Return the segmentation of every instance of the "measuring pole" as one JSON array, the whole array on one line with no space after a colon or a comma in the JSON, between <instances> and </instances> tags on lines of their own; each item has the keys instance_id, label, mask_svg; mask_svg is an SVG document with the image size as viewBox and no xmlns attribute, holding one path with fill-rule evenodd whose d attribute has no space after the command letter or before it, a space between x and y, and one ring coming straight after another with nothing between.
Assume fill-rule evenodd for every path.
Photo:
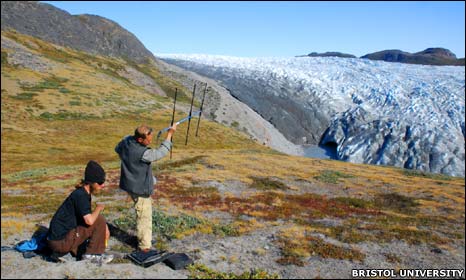
<instances>
[{"instance_id":1,"label":"measuring pole","mask_svg":"<svg viewBox=\"0 0 466 280\"><path fill-rule=\"evenodd\" d=\"M172 118L170 126L173 126L175 114L176 103L177 95L177 88L175 88L175 93L173 109ZM172 148L170 150L170 161L172 158L173 142L174 140L173 139L174 135L173 134L171 140L172 144Z\"/></svg>"},{"instance_id":2,"label":"measuring pole","mask_svg":"<svg viewBox=\"0 0 466 280\"><path fill-rule=\"evenodd\" d=\"M207 83L205 83L205 87L203 96L200 109L200 113L199 118L197 124L196 132L195 136L198 137L198 130L201 118L203 107L205 96L206 95Z\"/></svg>"},{"instance_id":3,"label":"measuring pole","mask_svg":"<svg viewBox=\"0 0 466 280\"><path fill-rule=\"evenodd\" d=\"M189 118L187 130L185 145L187 145L188 141L189 131L191 118L192 110L194 100L196 85L195 83L194 85L192 98L189 114Z\"/></svg>"}]
</instances>

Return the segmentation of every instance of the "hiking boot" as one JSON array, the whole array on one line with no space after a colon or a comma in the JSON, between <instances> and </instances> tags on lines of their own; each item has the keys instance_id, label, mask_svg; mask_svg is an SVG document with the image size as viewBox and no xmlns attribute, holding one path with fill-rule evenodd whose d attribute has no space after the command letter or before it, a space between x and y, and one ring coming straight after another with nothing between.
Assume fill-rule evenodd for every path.
<instances>
[{"instance_id":1,"label":"hiking boot","mask_svg":"<svg viewBox=\"0 0 466 280\"><path fill-rule=\"evenodd\" d=\"M114 259L114 255L110 254L85 254L82 256L82 260L88 260L92 262L93 263L102 264L106 264L110 262Z\"/></svg>"}]
</instances>

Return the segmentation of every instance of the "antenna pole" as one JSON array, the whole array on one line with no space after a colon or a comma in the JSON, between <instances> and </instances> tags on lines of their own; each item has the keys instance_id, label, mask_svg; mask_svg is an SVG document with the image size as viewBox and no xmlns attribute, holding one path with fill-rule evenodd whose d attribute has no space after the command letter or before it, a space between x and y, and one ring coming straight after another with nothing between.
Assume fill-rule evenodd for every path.
<instances>
[{"instance_id":1,"label":"antenna pole","mask_svg":"<svg viewBox=\"0 0 466 280\"><path fill-rule=\"evenodd\" d=\"M199 118L197 124L196 132L195 136L198 137L198 131L201 118L202 114L203 106L206 93L207 85L207 83L205 83L205 87L203 96L201 104Z\"/></svg>"},{"instance_id":2,"label":"antenna pole","mask_svg":"<svg viewBox=\"0 0 466 280\"><path fill-rule=\"evenodd\" d=\"M188 142L189 132L191 117L193 104L195 95L196 84L194 84L193 91L192 99L189 113L189 118L187 130L185 145L187 145Z\"/></svg>"},{"instance_id":3,"label":"antenna pole","mask_svg":"<svg viewBox=\"0 0 466 280\"><path fill-rule=\"evenodd\" d=\"M175 93L173 109L172 118L170 126L173 126L175 114L176 103L177 95L177 88L175 88ZM173 134L171 140L172 144L172 148L170 150L170 161L172 158L173 142L174 140L173 139L174 135Z\"/></svg>"}]
</instances>

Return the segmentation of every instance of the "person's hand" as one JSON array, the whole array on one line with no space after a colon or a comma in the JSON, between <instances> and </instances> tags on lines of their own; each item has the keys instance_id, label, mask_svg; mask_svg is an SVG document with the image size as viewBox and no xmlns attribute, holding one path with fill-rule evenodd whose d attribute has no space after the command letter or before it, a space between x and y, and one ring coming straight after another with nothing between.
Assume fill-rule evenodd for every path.
<instances>
[{"instance_id":1,"label":"person's hand","mask_svg":"<svg viewBox=\"0 0 466 280\"><path fill-rule=\"evenodd\" d=\"M175 122L169 129L168 131L166 140L169 141L173 140L172 139L172 137L175 131L176 131L177 125Z\"/></svg>"},{"instance_id":2,"label":"person's hand","mask_svg":"<svg viewBox=\"0 0 466 280\"><path fill-rule=\"evenodd\" d=\"M175 122L170 128L169 130L169 134L171 131L172 134L176 131L177 125Z\"/></svg>"},{"instance_id":3,"label":"person's hand","mask_svg":"<svg viewBox=\"0 0 466 280\"><path fill-rule=\"evenodd\" d=\"M103 211L105 207L105 205L104 204L96 203L96 210Z\"/></svg>"}]
</instances>

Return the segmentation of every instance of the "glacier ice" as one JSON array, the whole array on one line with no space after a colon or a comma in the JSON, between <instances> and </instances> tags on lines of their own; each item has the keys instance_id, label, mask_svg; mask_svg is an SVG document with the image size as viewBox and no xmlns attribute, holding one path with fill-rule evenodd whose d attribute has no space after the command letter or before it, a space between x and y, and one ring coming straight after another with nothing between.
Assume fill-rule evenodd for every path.
<instances>
[{"instance_id":1,"label":"glacier ice","mask_svg":"<svg viewBox=\"0 0 466 280\"><path fill-rule=\"evenodd\" d=\"M268 58L249 58L207 55L159 54L160 59L219 81L235 96L267 119L291 141L298 144L336 145L337 158L350 162L389 165L457 176L465 176L465 66L433 66L392 63L354 58L320 57Z\"/></svg>"}]
</instances>

